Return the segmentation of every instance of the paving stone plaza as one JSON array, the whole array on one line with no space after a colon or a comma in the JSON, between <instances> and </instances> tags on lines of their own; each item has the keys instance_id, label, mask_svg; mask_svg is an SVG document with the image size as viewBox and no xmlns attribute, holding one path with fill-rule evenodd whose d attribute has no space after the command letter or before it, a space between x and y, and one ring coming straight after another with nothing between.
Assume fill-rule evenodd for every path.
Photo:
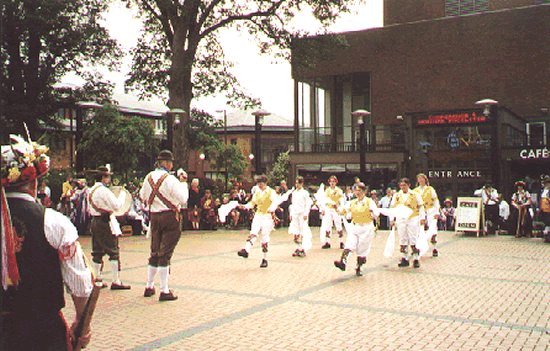
<instances>
[{"instance_id":1,"label":"paving stone plaza","mask_svg":"<svg viewBox=\"0 0 550 351\"><path fill-rule=\"evenodd\" d=\"M180 298L175 302L158 302L158 294L150 298L143 297L149 241L143 237L128 237L121 240L123 282L133 285L130 291L102 290L92 324L93 338L87 350L410 350L550 350L550 246L539 239L517 239L510 236L467 237L450 232L440 233L440 257L423 257L420 269L397 268L398 256L388 259L381 255L388 232L380 231L375 238L363 277L355 277L353 267L342 273L331 263L341 255L333 238L333 249L321 250L318 244L318 228L314 228L314 247L305 258L290 257L294 249L291 238L283 228L272 233L268 269L260 269L261 249L256 246L247 260L236 255L247 235L247 231L184 232L172 260L171 286ZM81 237L85 253L90 253L90 237ZM70 306L64 311L69 321L74 316Z\"/></svg>"}]
</instances>

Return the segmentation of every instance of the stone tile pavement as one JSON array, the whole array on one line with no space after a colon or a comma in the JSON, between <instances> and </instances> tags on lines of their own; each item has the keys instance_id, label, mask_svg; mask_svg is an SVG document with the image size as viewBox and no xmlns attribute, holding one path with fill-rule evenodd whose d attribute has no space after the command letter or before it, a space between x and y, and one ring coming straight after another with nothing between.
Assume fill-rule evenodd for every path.
<instances>
[{"instance_id":1,"label":"stone tile pavement","mask_svg":"<svg viewBox=\"0 0 550 351\"><path fill-rule=\"evenodd\" d=\"M388 232L379 232L374 240L363 277L356 277L352 268L344 273L333 267L332 262L340 256L340 249L321 250L318 240L318 228L314 228L314 247L305 258L290 257L294 247L290 236L281 228L272 234L268 269L260 269L261 249L256 246L246 261L235 254L246 238L248 231L185 232L172 259L171 286L180 297L177 301L159 303L156 296L147 299L142 296L145 283L149 241L143 237L121 238L122 280L133 285L130 291L102 290L92 325L93 337L88 350L416 350L550 350L550 246L539 239L517 239L509 236L467 237L449 232L440 233L440 258L423 257L421 269L397 269L398 253L391 260L381 256ZM81 241L86 253L90 252L90 237L82 237ZM70 321L75 314L69 303L64 312ZM356 257L350 257L352 267Z\"/></svg>"}]
</instances>

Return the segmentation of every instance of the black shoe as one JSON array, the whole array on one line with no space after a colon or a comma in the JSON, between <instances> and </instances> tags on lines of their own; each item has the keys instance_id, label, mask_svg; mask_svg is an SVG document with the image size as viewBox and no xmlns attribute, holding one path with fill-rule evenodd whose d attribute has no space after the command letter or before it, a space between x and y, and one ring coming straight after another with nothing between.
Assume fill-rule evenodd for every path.
<instances>
[{"instance_id":1,"label":"black shoe","mask_svg":"<svg viewBox=\"0 0 550 351\"><path fill-rule=\"evenodd\" d=\"M413 262L413 267L415 268L419 268L420 266L419 260L417 259L416 258Z\"/></svg>"},{"instance_id":2,"label":"black shoe","mask_svg":"<svg viewBox=\"0 0 550 351\"><path fill-rule=\"evenodd\" d=\"M110 289L113 290L127 290L131 289L131 286L129 285L125 285L122 283L118 284L116 283L112 283Z\"/></svg>"},{"instance_id":3,"label":"black shoe","mask_svg":"<svg viewBox=\"0 0 550 351\"><path fill-rule=\"evenodd\" d=\"M361 273L361 268L359 267L357 267L355 271L356 271L356 276L361 277L359 276L363 276L362 271Z\"/></svg>"},{"instance_id":4,"label":"black shoe","mask_svg":"<svg viewBox=\"0 0 550 351\"><path fill-rule=\"evenodd\" d=\"M342 271L345 271L346 269L346 263L345 263L342 261L334 261L334 266L338 268Z\"/></svg>"},{"instance_id":5,"label":"black shoe","mask_svg":"<svg viewBox=\"0 0 550 351\"><path fill-rule=\"evenodd\" d=\"M155 289L154 287L152 288L145 288L144 295L142 296L146 297L150 297L154 295L155 295Z\"/></svg>"},{"instance_id":6,"label":"black shoe","mask_svg":"<svg viewBox=\"0 0 550 351\"><path fill-rule=\"evenodd\" d=\"M398 267L409 267L410 265L409 261L407 259L403 258L402 257L400 264L399 262Z\"/></svg>"},{"instance_id":7,"label":"black shoe","mask_svg":"<svg viewBox=\"0 0 550 351\"><path fill-rule=\"evenodd\" d=\"M173 301L178 299L178 296L174 294L172 290L170 290L169 293L163 293L161 292L159 296L159 301Z\"/></svg>"},{"instance_id":8,"label":"black shoe","mask_svg":"<svg viewBox=\"0 0 550 351\"><path fill-rule=\"evenodd\" d=\"M345 246L343 242L340 242L340 249L344 249Z\"/></svg>"},{"instance_id":9,"label":"black shoe","mask_svg":"<svg viewBox=\"0 0 550 351\"><path fill-rule=\"evenodd\" d=\"M438 257L438 250L436 249L435 248L432 252L432 256L434 257Z\"/></svg>"},{"instance_id":10,"label":"black shoe","mask_svg":"<svg viewBox=\"0 0 550 351\"><path fill-rule=\"evenodd\" d=\"M266 259L262 259L262 261L260 267L260 268L264 268L268 267L268 263Z\"/></svg>"},{"instance_id":11,"label":"black shoe","mask_svg":"<svg viewBox=\"0 0 550 351\"><path fill-rule=\"evenodd\" d=\"M249 254L248 253L245 249L241 249L241 250L237 252L238 256L245 258L248 258Z\"/></svg>"},{"instance_id":12,"label":"black shoe","mask_svg":"<svg viewBox=\"0 0 550 351\"><path fill-rule=\"evenodd\" d=\"M329 249L331 248L331 244L327 242L328 243L325 243L322 247L322 249Z\"/></svg>"},{"instance_id":13,"label":"black shoe","mask_svg":"<svg viewBox=\"0 0 550 351\"><path fill-rule=\"evenodd\" d=\"M306 254L304 250L300 250L298 253L298 257L305 257L306 255Z\"/></svg>"},{"instance_id":14,"label":"black shoe","mask_svg":"<svg viewBox=\"0 0 550 351\"><path fill-rule=\"evenodd\" d=\"M292 255L293 257L297 257L300 256L300 250L298 249L296 249L294 253Z\"/></svg>"}]
</instances>

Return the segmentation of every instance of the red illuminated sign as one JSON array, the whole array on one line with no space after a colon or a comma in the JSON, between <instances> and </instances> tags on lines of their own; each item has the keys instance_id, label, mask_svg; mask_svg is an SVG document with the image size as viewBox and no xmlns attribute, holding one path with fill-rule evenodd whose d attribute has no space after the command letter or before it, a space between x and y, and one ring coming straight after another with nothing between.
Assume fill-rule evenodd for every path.
<instances>
[{"instance_id":1,"label":"red illuminated sign","mask_svg":"<svg viewBox=\"0 0 550 351\"><path fill-rule=\"evenodd\" d=\"M426 116L419 117L415 123L420 126L427 125L437 125L460 124L471 124L488 122L488 117L484 115L477 112L458 112L454 113L449 113L433 114Z\"/></svg>"}]
</instances>

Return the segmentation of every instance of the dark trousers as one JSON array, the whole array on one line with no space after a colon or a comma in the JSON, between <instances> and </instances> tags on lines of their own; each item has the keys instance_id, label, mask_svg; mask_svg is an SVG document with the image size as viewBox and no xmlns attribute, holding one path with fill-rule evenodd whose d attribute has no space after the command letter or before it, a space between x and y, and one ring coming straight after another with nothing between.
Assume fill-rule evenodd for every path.
<instances>
[{"instance_id":1,"label":"dark trousers","mask_svg":"<svg viewBox=\"0 0 550 351\"><path fill-rule=\"evenodd\" d=\"M14 351L66 351L68 348L67 326L63 317L60 311L45 312L31 311L33 312L7 314L2 316L0 349Z\"/></svg>"},{"instance_id":2,"label":"dark trousers","mask_svg":"<svg viewBox=\"0 0 550 351\"><path fill-rule=\"evenodd\" d=\"M169 266L172 255L181 235L179 219L173 211L166 211L168 212L151 213L151 254L149 260L149 265L156 267L160 266L163 267Z\"/></svg>"},{"instance_id":3,"label":"dark trousers","mask_svg":"<svg viewBox=\"0 0 550 351\"><path fill-rule=\"evenodd\" d=\"M110 260L119 260L119 252L118 237L112 234L107 215L100 217L93 217L91 226L92 238L92 258L95 263L102 263L102 259L104 255L108 255Z\"/></svg>"}]
</instances>

